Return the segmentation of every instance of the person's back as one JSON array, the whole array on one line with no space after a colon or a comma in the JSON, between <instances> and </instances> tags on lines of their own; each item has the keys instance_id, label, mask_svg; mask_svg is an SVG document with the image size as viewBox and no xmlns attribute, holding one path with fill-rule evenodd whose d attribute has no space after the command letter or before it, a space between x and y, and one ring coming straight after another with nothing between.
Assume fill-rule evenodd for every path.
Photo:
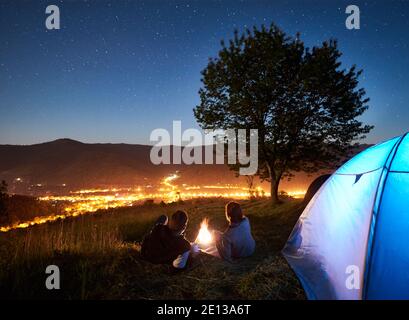
<instances>
[{"instance_id":1,"label":"person's back","mask_svg":"<svg viewBox=\"0 0 409 320\"><path fill-rule=\"evenodd\" d=\"M226 218L229 222L229 226L225 232L217 237L216 241L216 245L219 255L224 259L230 261L234 259L247 257L253 254L255 250L255 241L251 233L251 229L249 219L243 215L240 205L235 202L231 202L226 205Z\"/></svg>"},{"instance_id":2,"label":"person's back","mask_svg":"<svg viewBox=\"0 0 409 320\"><path fill-rule=\"evenodd\" d=\"M141 254L144 259L152 263L159 264L169 264L178 269L182 269L186 267L189 258L191 254L192 245L185 239L184 234L187 225L188 219L186 212L179 210L173 214L169 222L166 216L161 216L156 223L152 230L147 234L143 240L141 248ZM196 253L194 249L192 253Z\"/></svg>"},{"instance_id":3,"label":"person's back","mask_svg":"<svg viewBox=\"0 0 409 320\"><path fill-rule=\"evenodd\" d=\"M255 249L255 241L251 233L251 229L249 221L247 217L244 217L242 221L237 224L230 225L223 235L224 240L231 244L231 258L242 258L247 257L253 254Z\"/></svg>"},{"instance_id":4,"label":"person's back","mask_svg":"<svg viewBox=\"0 0 409 320\"><path fill-rule=\"evenodd\" d=\"M142 244L141 253L144 258L148 261L157 264L172 264L175 259L180 255L190 250L190 243L185 239L183 235L175 235L170 229L168 225L156 224L152 230L145 238Z\"/></svg>"}]
</instances>

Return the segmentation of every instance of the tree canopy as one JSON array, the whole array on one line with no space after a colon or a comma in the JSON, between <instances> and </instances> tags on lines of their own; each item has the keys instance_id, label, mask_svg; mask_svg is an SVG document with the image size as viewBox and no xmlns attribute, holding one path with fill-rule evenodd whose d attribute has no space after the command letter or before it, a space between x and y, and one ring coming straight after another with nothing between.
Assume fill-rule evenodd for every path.
<instances>
[{"instance_id":1,"label":"tree canopy","mask_svg":"<svg viewBox=\"0 0 409 320\"><path fill-rule=\"evenodd\" d=\"M237 31L227 45L223 42L217 57L209 59L208 65L202 72L202 86L199 91L200 103L194 110L194 114L201 127L207 129L258 129L259 143L259 169L256 175L271 182L271 192L273 203L278 201L278 186L281 179L295 171L315 172L320 169L333 166L346 154L353 143L363 139L372 127L361 122L359 118L368 108L368 100L364 89L359 87L358 79L362 72L354 66L346 69L341 68L340 55L336 40L330 40L312 48L307 48L298 36L290 37L273 24L269 27L253 28L240 35Z\"/></svg>"}]
</instances>

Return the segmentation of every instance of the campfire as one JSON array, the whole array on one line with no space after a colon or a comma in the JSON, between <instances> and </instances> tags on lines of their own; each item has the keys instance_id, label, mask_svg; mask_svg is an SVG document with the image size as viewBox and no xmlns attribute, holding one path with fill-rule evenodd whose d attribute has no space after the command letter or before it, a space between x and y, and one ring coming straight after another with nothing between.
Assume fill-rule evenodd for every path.
<instances>
[{"instance_id":1,"label":"campfire","mask_svg":"<svg viewBox=\"0 0 409 320\"><path fill-rule=\"evenodd\" d=\"M213 240L212 234L211 233L208 228L208 219L206 218L202 221L198 235L196 239L196 243L197 243L200 245L205 247L211 244Z\"/></svg>"}]
</instances>

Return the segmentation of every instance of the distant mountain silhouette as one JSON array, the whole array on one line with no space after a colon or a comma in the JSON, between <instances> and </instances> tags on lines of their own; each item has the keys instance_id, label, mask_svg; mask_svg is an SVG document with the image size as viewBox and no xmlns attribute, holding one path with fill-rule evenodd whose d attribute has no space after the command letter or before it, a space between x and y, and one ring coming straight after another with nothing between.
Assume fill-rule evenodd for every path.
<instances>
[{"instance_id":1,"label":"distant mountain silhouette","mask_svg":"<svg viewBox=\"0 0 409 320\"><path fill-rule=\"evenodd\" d=\"M60 139L54 141L32 145L0 145L0 179L6 180L9 184L17 178L21 178L26 183L32 184L55 185L65 184L71 187L92 187L104 185L129 185L153 183L158 183L164 177L176 171L180 171L184 183L212 183L217 179L223 182L235 180L234 174L224 165L155 165L151 163L150 158L151 146L143 145L99 143L94 144L84 143L69 139Z\"/></svg>"},{"instance_id":2,"label":"distant mountain silhouette","mask_svg":"<svg viewBox=\"0 0 409 320\"><path fill-rule=\"evenodd\" d=\"M244 179L237 179L234 172L230 171L226 165L155 165L151 163L150 158L151 146L144 145L100 143L90 144L68 139L59 139L54 141L31 145L0 145L0 179L6 180L13 191L23 193L28 186L40 184L49 187L65 184L70 190L77 188L85 188L105 186L122 186L154 184L158 184L162 178L176 171L180 172L181 177L178 183L197 184L238 183L245 185ZM310 176L300 173L289 183L294 188L306 188L316 175ZM368 145L361 145L357 151L364 149ZM21 178L22 183L16 183L16 178ZM288 186L288 182L283 182L284 186Z\"/></svg>"}]
</instances>

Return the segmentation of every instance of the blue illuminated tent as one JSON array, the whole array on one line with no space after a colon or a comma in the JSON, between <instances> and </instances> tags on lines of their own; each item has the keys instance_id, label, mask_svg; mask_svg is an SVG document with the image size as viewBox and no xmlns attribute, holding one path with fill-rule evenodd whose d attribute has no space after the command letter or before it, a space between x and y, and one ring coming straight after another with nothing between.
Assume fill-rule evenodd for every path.
<instances>
[{"instance_id":1,"label":"blue illuminated tent","mask_svg":"<svg viewBox=\"0 0 409 320\"><path fill-rule=\"evenodd\" d=\"M335 172L318 191L303 212L283 250L283 254L299 278L309 299L409 299L409 135L407 134L369 148L354 157Z\"/></svg>"}]
</instances>

